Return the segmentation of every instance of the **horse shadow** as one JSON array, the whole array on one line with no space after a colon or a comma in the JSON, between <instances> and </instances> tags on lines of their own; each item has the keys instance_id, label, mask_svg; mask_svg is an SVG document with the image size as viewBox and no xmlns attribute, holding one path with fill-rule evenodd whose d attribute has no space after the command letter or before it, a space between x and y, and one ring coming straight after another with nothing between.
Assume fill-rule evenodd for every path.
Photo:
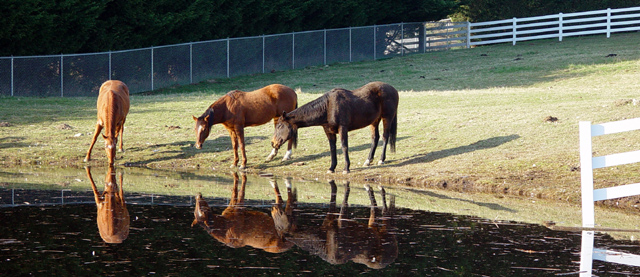
<instances>
[{"instance_id":1,"label":"horse shadow","mask_svg":"<svg viewBox=\"0 0 640 277\"><path fill-rule=\"evenodd\" d=\"M0 138L0 149L17 148L27 147L25 146L29 145L23 142L19 142L25 140L25 138L23 137L6 137L4 138Z\"/></svg>"},{"instance_id":2,"label":"horse shadow","mask_svg":"<svg viewBox=\"0 0 640 277\"><path fill-rule=\"evenodd\" d=\"M500 136L477 141L468 145L461 146L453 148L441 150L424 154L416 154L402 159L389 161L391 162L387 166L398 167L418 163L427 163L452 156L463 154L486 149L494 148L520 138L521 135L513 134L506 136Z\"/></svg>"},{"instance_id":3,"label":"horse shadow","mask_svg":"<svg viewBox=\"0 0 640 277\"><path fill-rule=\"evenodd\" d=\"M425 196L436 198L443 200L450 200L470 203L481 207L485 207L497 211L505 211L511 213L517 213L517 211L513 209L508 208L496 203L482 202L473 201L465 199L446 196L447 195L438 194L430 191L426 191L413 189L407 189L408 191L413 193L427 195Z\"/></svg>"},{"instance_id":4,"label":"horse shadow","mask_svg":"<svg viewBox=\"0 0 640 277\"><path fill-rule=\"evenodd\" d=\"M294 151L294 157L290 160L278 163L279 162L264 163L256 165L256 168L261 169L265 169L285 165L289 165L293 163L303 163L316 160L323 157L330 157L330 151L321 152L316 154L306 155L302 157L296 155L295 149ZM366 160L367 154L371 147L371 143L366 143L356 146L349 146L349 154L351 159L355 158L354 153L364 151L366 151L365 154L361 160L363 161ZM338 139L336 150L336 155L343 155L341 145ZM380 153L383 143L380 139L376 153L377 157ZM411 137L397 137L395 142L401 141ZM361 169L359 168L351 168L352 171ZM329 147L328 142L326 142L328 149Z\"/></svg>"},{"instance_id":5,"label":"horse shadow","mask_svg":"<svg viewBox=\"0 0 640 277\"><path fill-rule=\"evenodd\" d=\"M161 157L148 159L141 161L128 163L124 163L125 166L135 166L142 167L151 163L176 159L188 159L200 154L220 153L228 150L227 147L231 149L231 140L229 136L220 136L213 139L209 139L207 143L201 149L197 149L193 146L194 142L192 141L183 141L161 144L155 144L150 146L129 148L128 151L139 151L150 148L164 149L173 146L181 146L179 150L162 150L158 151ZM267 138L264 136L252 136L245 139L245 144L250 145L258 141L262 141ZM233 153L231 153L228 158L233 160Z\"/></svg>"}]
</instances>

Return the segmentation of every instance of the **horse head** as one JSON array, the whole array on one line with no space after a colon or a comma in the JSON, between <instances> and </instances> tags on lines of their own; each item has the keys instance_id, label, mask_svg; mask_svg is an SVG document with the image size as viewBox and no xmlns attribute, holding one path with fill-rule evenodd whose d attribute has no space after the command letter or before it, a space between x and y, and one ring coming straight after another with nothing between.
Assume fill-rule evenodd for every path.
<instances>
[{"instance_id":1,"label":"horse head","mask_svg":"<svg viewBox=\"0 0 640 277\"><path fill-rule=\"evenodd\" d=\"M271 144L274 149L278 149L286 142L291 139L295 148L297 145L297 129L295 125L291 121L291 117L288 116L286 112L283 111L282 115L278 118L278 122L275 126L275 130L274 135L272 139Z\"/></svg>"},{"instance_id":2,"label":"horse head","mask_svg":"<svg viewBox=\"0 0 640 277\"><path fill-rule=\"evenodd\" d=\"M210 134L211 126L210 122L209 122L211 119L209 114L198 117L192 116L194 120L196 123L195 128L196 138L196 142L195 146L197 149L201 149L204 142L209 135Z\"/></svg>"},{"instance_id":3,"label":"horse head","mask_svg":"<svg viewBox=\"0 0 640 277\"><path fill-rule=\"evenodd\" d=\"M105 141L105 149L108 160L109 165L113 165L116 157L116 153L117 137L112 135L106 136L104 134L102 135Z\"/></svg>"}]
</instances>

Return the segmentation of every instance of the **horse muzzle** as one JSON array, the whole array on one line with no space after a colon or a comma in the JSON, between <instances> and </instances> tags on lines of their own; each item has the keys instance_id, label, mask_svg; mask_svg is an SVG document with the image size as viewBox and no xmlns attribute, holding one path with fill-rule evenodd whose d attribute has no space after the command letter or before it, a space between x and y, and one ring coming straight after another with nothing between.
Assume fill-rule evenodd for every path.
<instances>
[{"instance_id":1,"label":"horse muzzle","mask_svg":"<svg viewBox=\"0 0 640 277\"><path fill-rule=\"evenodd\" d=\"M271 142L271 144L272 148L277 149L281 148L279 147L284 143L279 141L278 141L274 139Z\"/></svg>"}]
</instances>

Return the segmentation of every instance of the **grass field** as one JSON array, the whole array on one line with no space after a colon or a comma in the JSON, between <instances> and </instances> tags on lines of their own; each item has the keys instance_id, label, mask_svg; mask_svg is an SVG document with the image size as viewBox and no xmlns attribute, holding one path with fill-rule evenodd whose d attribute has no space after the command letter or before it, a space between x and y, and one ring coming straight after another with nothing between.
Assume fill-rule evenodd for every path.
<instances>
[{"instance_id":1,"label":"grass field","mask_svg":"<svg viewBox=\"0 0 640 277\"><path fill-rule=\"evenodd\" d=\"M228 132L221 126L214 126L211 135L200 151L194 148L193 115L199 116L218 97L232 89L251 90L273 83L280 83L298 90L300 106L334 87L353 89L372 81L384 81L400 90L397 153L388 153L386 165L362 168L371 138L368 128L350 132L351 174L325 174L330 159L327 140L320 126L300 129L298 146L291 161L265 163L264 158L269 154L273 123L245 129L249 174L270 173L302 179L329 179L396 184L413 187L443 188L466 192L480 191L579 203L578 122L584 120L599 123L640 117L640 108L636 105L640 83L640 33L614 35L610 38L596 36L525 42L514 46L507 44L421 54L376 61L313 67L307 69L215 80L132 96L124 137L125 153L118 154L118 164L178 171L227 171L233 159ZM95 98L4 98L0 99L0 162L5 171L31 166L80 167L91 138L96 118ZM594 156L640 149L640 135L634 133L594 139ZM638 182L638 165L627 165L595 171L596 187ZM88 164L96 167L105 166L105 154L100 141L94 149L93 160ZM635 208L637 198L618 204ZM338 150L338 173L344 164L342 155Z\"/></svg>"}]
</instances>

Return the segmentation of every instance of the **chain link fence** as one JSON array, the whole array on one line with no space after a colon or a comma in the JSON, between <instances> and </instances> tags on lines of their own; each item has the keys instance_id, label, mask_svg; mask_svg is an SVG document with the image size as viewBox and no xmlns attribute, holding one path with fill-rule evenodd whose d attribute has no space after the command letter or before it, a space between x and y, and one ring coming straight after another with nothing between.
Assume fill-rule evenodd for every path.
<instances>
[{"instance_id":1,"label":"chain link fence","mask_svg":"<svg viewBox=\"0 0 640 277\"><path fill-rule=\"evenodd\" d=\"M337 63L373 60L422 52L426 51L425 42L425 22L422 23L405 23L302 32L218 40L129 50L87 54L70 54L43 56L11 57L0 57L0 96L72 97L79 96L97 96L99 87L105 81L109 79L121 80L127 84L132 94L168 87L190 84L218 78L229 78L238 76L302 68Z\"/></svg>"}]
</instances>

